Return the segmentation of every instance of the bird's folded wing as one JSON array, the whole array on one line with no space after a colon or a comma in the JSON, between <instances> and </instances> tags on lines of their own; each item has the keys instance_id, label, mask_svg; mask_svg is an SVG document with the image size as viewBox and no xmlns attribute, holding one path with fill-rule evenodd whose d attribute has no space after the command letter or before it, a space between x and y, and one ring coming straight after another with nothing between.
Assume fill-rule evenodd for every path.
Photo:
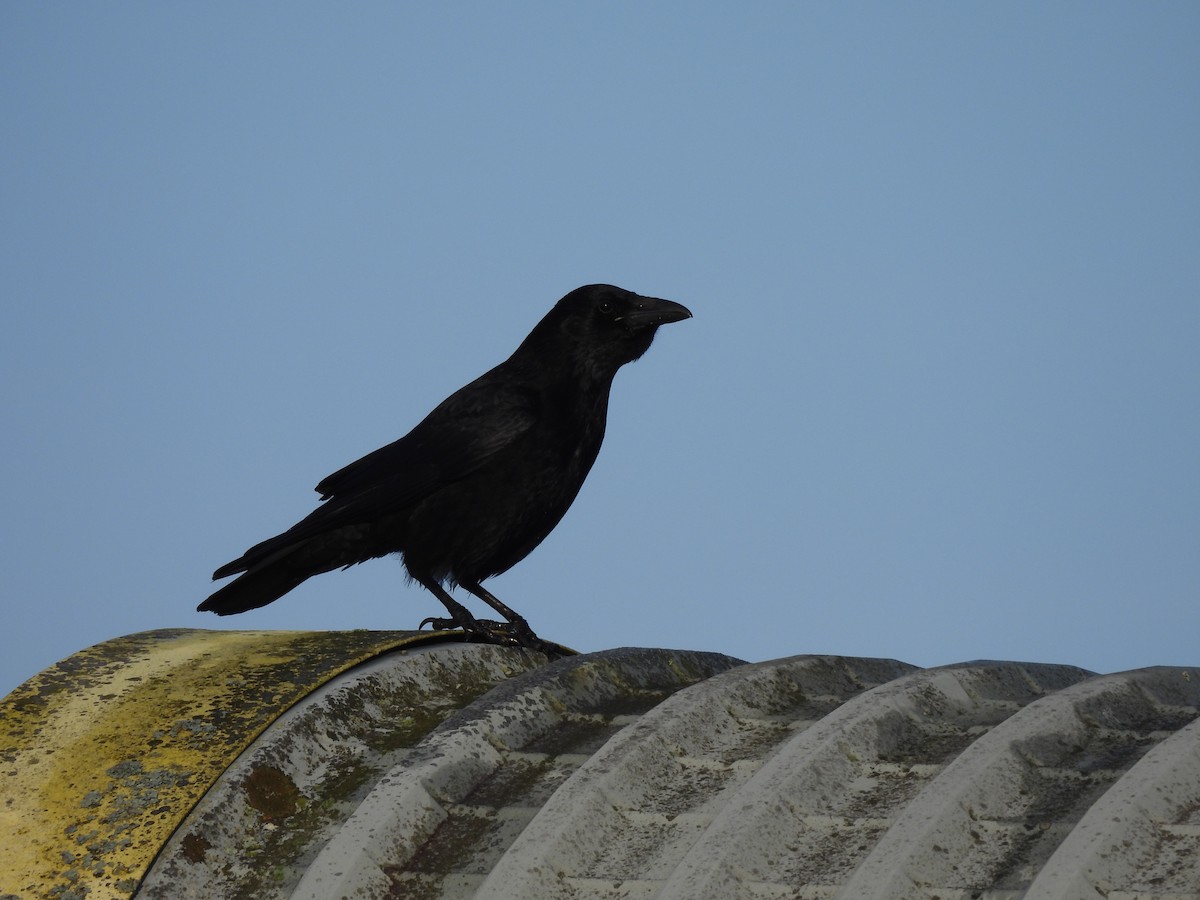
<instances>
[{"instance_id":1,"label":"bird's folded wing","mask_svg":"<svg viewBox=\"0 0 1200 900\"><path fill-rule=\"evenodd\" d=\"M494 370L450 396L406 436L367 455L327 477L316 487L325 502L290 529L250 548L239 558L214 572L215 580L260 565L307 539L348 526L379 522L389 516L404 516L409 508L434 492L471 474L528 432L536 422L540 406L538 395L529 386L496 378Z\"/></svg>"},{"instance_id":2,"label":"bird's folded wing","mask_svg":"<svg viewBox=\"0 0 1200 900\"><path fill-rule=\"evenodd\" d=\"M389 489L393 506L403 507L444 485L454 482L476 470L498 452L518 439L535 425L540 402L533 391L520 385L499 383L494 370L449 396L404 437L372 452L323 479L316 488L324 501L364 493L385 486Z\"/></svg>"}]
</instances>

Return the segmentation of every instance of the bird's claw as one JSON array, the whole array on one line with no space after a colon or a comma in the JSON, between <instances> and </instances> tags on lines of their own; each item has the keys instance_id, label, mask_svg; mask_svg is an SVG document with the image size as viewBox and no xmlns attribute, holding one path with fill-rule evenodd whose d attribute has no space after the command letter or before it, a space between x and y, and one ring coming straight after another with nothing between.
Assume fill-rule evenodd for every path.
<instances>
[{"instance_id":1,"label":"bird's claw","mask_svg":"<svg viewBox=\"0 0 1200 900\"><path fill-rule=\"evenodd\" d=\"M554 659L563 655L560 649L538 637L534 631L523 621L508 623L491 622L481 623L491 626L489 638L497 643L524 648L545 654Z\"/></svg>"},{"instance_id":2,"label":"bird's claw","mask_svg":"<svg viewBox=\"0 0 1200 900\"><path fill-rule=\"evenodd\" d=\"M459 629L481 640L500 645L522 647L556 657L561 656L561 651L552 645L539 638L525 622L513 623L482 619L474 620L468 627L452 618L427 617L418 625L418 630L423 630L427 624L435 631Z\"/></svg>"},{"instance_id":3,"label":"bird's claw","mask_svg":"<svg viewBox=\"0 0 1200 900\"><path fill-rule=\"evenodd\" d=\"M452 618L427 617L420 622L417 630L423 630L426 625L430 625L433 631L460 629L468 633L487 636L496 633L503 633L510 630L510 624L497 621L484 619L472 620L468 623L464 624Z\"/></svg>"}]
</instances>

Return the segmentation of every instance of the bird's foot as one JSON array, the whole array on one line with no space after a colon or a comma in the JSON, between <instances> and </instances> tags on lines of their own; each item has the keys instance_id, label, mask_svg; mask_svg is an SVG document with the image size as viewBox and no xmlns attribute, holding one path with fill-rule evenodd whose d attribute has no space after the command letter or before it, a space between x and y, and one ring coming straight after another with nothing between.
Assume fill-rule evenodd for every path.
<instances>
[{"instance_id":1,"label":"bird's foot","mask_svg":"<svg viewBox=\"0 0 1200 900\"><path fill-rule=\"evenodd\" d=\"M555 658L562 656L562 651L553 645L539 638L523 619L512 623L483 619L472 619L467 625L452 618L426 617L418 626L418 630L423 630L426 625L430 625L434 631L461 629L477 639L499 645L521 647L543 653Z\"/></svg>"},{"instance_id":2,"label":"bird's foot","mask_svg":"<svg viewBox=\"0 0 1200 900\"><path fill-rule=\"evenodd\" d=\"M509 623L492 620L471 618L463 620L453 618L427 617L418 625L418 630L422 630L428 623L434 631L439 631L459 629L479 640L490 643L515 646L523 645Z\"/></svg>"},{"instance_id":3,"label":"bird's foot","mask_svg":"<svg viewBox=\"0 0 1200 900\"><path fill-rule=\"evenodd\" d=\"M509 636L509 643L528 649L545 654L554 659L564 656L562 650L537 636L524 619L518 616L512 621L503 625L504 630Z\"/></svg>"},{"instance_id":4,"label":"bird's foot","mask_svg":"<svg viewBox=\"0 0 1200 900\"><path fill-rule=\"evenodd\" d=\"M506 632L509 627L507 623L490 620L473 618L466 622L462 622L453 618L426 617L418 626L418 630L423 630L426 625L430 625L433 631L459 629L471 634L486 636L499 632Z\"/></svg>"}]
</instances>

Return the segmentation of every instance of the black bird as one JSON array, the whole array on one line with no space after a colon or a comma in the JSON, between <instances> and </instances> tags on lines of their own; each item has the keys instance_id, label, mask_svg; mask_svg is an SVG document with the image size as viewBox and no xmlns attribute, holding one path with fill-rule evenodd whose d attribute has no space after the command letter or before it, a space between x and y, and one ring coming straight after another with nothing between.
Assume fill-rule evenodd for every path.
<instances>
[{"instance_id":1,"label":"black bird","mask_svg":"<svg viewBox=\"0 0 1200 900\"><path fill-rule=\"evenodd\" d=\"M323 504L287 531L251 547L243 556L215 570L213 580L243 573L197 607L225 616L266 605L315 575L398 552L410 577L432 592L448 610L449 619L427 618L436 630L458 626L477 637L535 647L544 647L523 618L480 585L521 561L551 532L572 504L597 456L604 434L611 385L618 368L644 355L660 325L690 318L690 310L675 302L643 296L611 285L588 285L563 296L507 360L451 395L405 436L330 475L317 485ZM480 622L444 588L460 585L504 617L506 623Z\"/></svg>"}]
</instances>

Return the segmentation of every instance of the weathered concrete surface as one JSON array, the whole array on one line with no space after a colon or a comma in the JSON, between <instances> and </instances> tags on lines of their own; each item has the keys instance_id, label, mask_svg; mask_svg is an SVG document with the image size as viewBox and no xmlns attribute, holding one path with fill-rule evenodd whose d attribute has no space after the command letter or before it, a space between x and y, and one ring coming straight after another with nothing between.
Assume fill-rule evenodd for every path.
<instances>
[{"instance_id":1,"label":"weathered concrete surface","mask_svg":"<svg viewBox=\"0 0 1200 900\"><path fill-rule=\"evenodd\" d=\"M140 859L157 853L136 895L145 898L417 898L525 900L836 898L1177 900L1200 897L1200 669L1163 667L1100 676L1069 666L979 661L926 670L889 660L804 656L751 664L710 652L622 649L555 661L514 648L453 644L379 653L392 637L359 633L327 638L233 634L228 660L190 632L135 636L68 662L5 701L0 897L128 897L138 886ZM27 864L32 846L49 866L46 880ZM204 796L180 825L188 798Z\"/></svg>"},{"instance_id":2,"label":"weathered concrete surface","mask_svg":"<svg viewBox=\"0 0 1200 900\"><path fill-rule=\"evenodd\" d=\"M616 650L564 659L507 682L448 720L385 775L311 864L292 897L314 900L336 897L469 897L545 802L570 780L576 768L641 717L674 693L743 662L720 654L661 650Z\"/></svg>"},{"instance_id":3,"label":"weathered concrete surface","mask_svg":"<svg viewBox=\"0 0 1200 900\"><path fill-rule=\"evenodd\" d=\"M323 683L363 661L401 646L431 641L429 632L257 632L180 629L148 632L110 640L73 655L25 682L0 703L0 894L28 897L130 897L155 856L197 800L251 741L292 704Z\"/></svg>"},{"instance_id":4,"label":"weathered concrete surface","mask_svg":"<svg viewBox=\"0 0 1200 900\"><path fill-rule=\"evenodd\" d=\"M166 900L220 897L252 897L256 900L289 896L321 847L340 833L345 821L385 774L411 753L411 748L446 718L506 680L547 663L544 655L506 647L460 643L419 646L388 653L349 671L303 698L237 757L174 834L150 870L136 896Z\"/></svg>"}]
</instances>

